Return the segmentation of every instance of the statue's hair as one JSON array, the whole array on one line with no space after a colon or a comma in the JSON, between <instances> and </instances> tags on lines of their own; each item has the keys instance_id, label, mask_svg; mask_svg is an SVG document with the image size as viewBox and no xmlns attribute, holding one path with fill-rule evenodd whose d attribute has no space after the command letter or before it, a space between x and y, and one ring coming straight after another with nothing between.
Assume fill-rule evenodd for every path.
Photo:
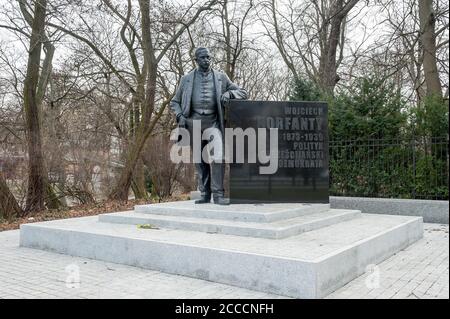
<instances>
[{"instance_id":1,"label":"statue's hair","mask_svg":"<svg viewBox=\"0 0 450 319\"><path fill-rule=\"evenodd\" d=\"M199 52L205 50L209 51L209 49L205 47L198 47L195 51L195 52L194 54L197 59Z\"/></svg>"}]
</instances>

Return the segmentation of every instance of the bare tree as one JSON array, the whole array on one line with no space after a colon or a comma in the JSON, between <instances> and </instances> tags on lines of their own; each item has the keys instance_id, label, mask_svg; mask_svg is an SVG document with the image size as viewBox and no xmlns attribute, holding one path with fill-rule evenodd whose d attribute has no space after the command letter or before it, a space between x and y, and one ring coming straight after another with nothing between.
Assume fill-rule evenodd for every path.
<instances>
[{"instance_id":1,"label":"bare tree","mask_svg":"<svg viewBox=\"0 0 450 319\"><path fill-rule=\"evenodd\" d=\"M299 78L301 73L304 73L320 87L324 93L332 95L335 87L340 78L337 73L338 68L344 56L344 49L347 19L349 13L357 4L359 0L335 0L331 1L323 0L316 0L296 5L295 1L290 0L284 4L271 0L262 2L262 10L259 15L266 30L266 34L276 46L283 60L291 72L295 81Z\"/></svg>"},{"instance_id":2,"label":"bare tree","mask_svg":"<svg viewBox=\"0 0 450 319\"><path fill-rule=\"evenodd\" d=\"M268 46L266 38L262 37L257 26L259 22L256 14L259 1L228 0L220 2L216 9L207 13L193 25L179 42L180 56L191 57L183 66L182 70L195 67L193 56L193 50L199 46L206 46L211 49L214 59L214 68L221 69L232 80L246 88L251 99L269 100L286 98L289 86L284 85L289 75L285 67L279 60L272 47Z\"/></svg>"},{"instance_id":3,"label":"bare tree","mask_svg":"<svg viewBox=\"0 0 450 319\"><path fill-rule=\"evenodd\" d=\"M221 28L220 32L212 32L212 36L216 38L217 45L215 46L217 51L223 52L223 58L216 62L223 63L224 67L224 71L232 81L235 81L236 72L239 65L242 54L247 50L256 49L251 46L251 41L245 35L246 29L252 24L249 24L250 13L254 8L254 4L252 0L247 2L238 2L235 0L225 0L220 4L220 8L212 13L216 14L220 19Z\"/></svg>"},{"instance_id":4,"label":"bare tree","mask_svg":"<svg viewBox=\"0 0 450 319\"><path fill-rule=\"evenodd\" d=\"M435 41L433 55L433 43L425 44L428 40L424 40L423 25L420 20L419 3L416 1L404 2L399 5L398 1L386 0L378 0L372 11L378 13L381 21L377 28L378 37L374 42L364 53L360 55L354 69L361 75L368 71L378 74L385 79L394 78L400 94L414 105L420 105L422 100L427 94L427 86L424 69L425 65L425 53L432 69L431 73L434 78L434 86L439 87L435 82L440 81L440 87L445 88L444 96L448 96L448 17L449 11L447 2L438 0L433 2L434 35ZM431 44L432 50L427 49ZM434 56L434 62L430 62ZM442 96L442 90L438 95Z\"/></svg>"},{"instance_id":5,"label":"bare tree","mask_svg":"<svg viewBox=\"0 0 450 319\"><path fill-rule=\"evenodd\" d=\"M28 161L29 165L28 178L28 190L25 211L37 211L44 210L48 192L50 187L47 180L46 171L42 150L42 146L40 109L51 69L51 63L54 51L52 45L48 46L44 61L42 73L39 72L42 47L42 42L49 42L45 34L46 0L35 0L34 15L32 18L27 9L25 1L19 1L20 7L25 19L31 26L31 33L28 58L28 62L24 86L23 102L25 118L28 148Z\"/></svg>"},{"instance_id":6,"label":"bare tree","mask_svg":"<svg viewBox=\"0 0 450 319\"><path fill-rule=\"evenodd\" d=\"M426 85L427 95L434 95L442 97L442 89L437 66L436 53L435 16L433 8L433 0L419 0L420 31L423 51L423 62L424 74Z\"/></svg>"},{"instance_id":7,"label":"bare tree","mask_svg":"<svg viewBox=\"0 0 450 319\"><path fill-rule=\"evenodd\" d=\"M20 215L22 213L22 209L18 204L14 196L9 189L8 185L7 185L5 180L1 171L0 172L0 217L7 219L10 219L11 217Z\"/></svg>"},{"instance_id":8,"label":"bare tree","mask_svg":"<svg viewBox=\"0 0 450 319\"><path fill-rule=\"evenodd\" d=\"M401 95L409 101L408 107L421 107L424 96L438 93L448 100L448 3L442 0L424 1L288 0L191 0L187 4L180 1L84 0L27 1L17 0L0 8L0 27L14 37L12 41L2 41L0 48L0 146L3 180L0 197L10 200L14 194L18 208L39 209L52 207L57 198L87 202L105 198L126 199L131 188L136 198L146 198L149 179L153 180L154 191L161 196L190 189L193 184L192 166L168 163L169 132L176 126L172 113L166 108L181 77L195 67L194 50L198 45L212 48L215 69L220 69L246 89L253 100L283 100L288 99L292 81L307 77L329 94L352 90L352 81L373 73L393 84ZM29 186L25 170L29 158L30 163L43 163L34 167ZM18 214L14 206L9 205L7 216ZM41 16L45 17L43 26L35 25ZM30 203L37 197L44 198L36 203ZM53 59L56 46L58 59Z\"/></svg>"},{"instance_id":9,"label":"bare tree","mask_svg":"<svg viewBox=\"0 0 450 319\"><path fill-rule=\"evenodd\" d=\"M123 73L115 62L110 60L99 44L89 39L89 36L84 36L78 30L74 31L62 24L49 24L53 27L71 36L90 47L93 51L115 76L122 81L129 90L132 96L133 114L133 135L129 142L125 163L116 185L111 192L109 198L126 200L133 178L133 173L140 160L142 150L150 134L164 111L164 106L157 108L155 103L157 92L156 84L159 64L169 49L190 25L194 23L203 11L210 10L212 6L216 4L217 0L212 0L197 8L192 15L192 9L196 3L192 3L181 17L171 22L173 26L177 22L182 24L175 33L169 36L164 30L169 23L163 16L160 20L150 18L150 6L149 1L139 0L139 12L135 16L140 16L139 29L132 24L133 11L132 2L128 1L125 14L121 13L120 5L115 5L109 0L101 1L112 13L115 18L122 22L120 34L123 44L127 48L133 68L133 73ZM88 21L83 20L87 32L92 34L92 26ZM130 82L126 77L131 74ZM137 52L143 52L140 57ZM154 32L159 27L159 32Z\"/></svg>"}]
</instances>

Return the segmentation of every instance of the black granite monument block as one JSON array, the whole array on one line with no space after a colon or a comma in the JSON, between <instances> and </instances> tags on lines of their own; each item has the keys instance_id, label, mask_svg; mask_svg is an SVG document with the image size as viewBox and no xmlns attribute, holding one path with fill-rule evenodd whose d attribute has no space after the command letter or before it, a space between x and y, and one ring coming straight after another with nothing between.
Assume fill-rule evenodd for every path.
<instances>
[{"instance_id":1,"label":"black granite monument block","mask_svg":"<svg viewBox=\"0 0 450 319\"><path fill-rule=\"evenodd\" d=\"M279 102L232 100L226 110L226 125L229 134L232 128L234 133L239 133L239 127L244 133L244 160L237 161L237 138L233 137L233 144L229 138L227 146L233 145L233 160L230 166L229 194L231 203L273 203L290 202L313 203L329 203L329 165L327 117L327 104L323 102ZM268 167L269 163L262 163L258 152L261 152L261 133L265 130L266 142L265 155L269 155L270 135L270 128L277 129L278 139L278 151L275 155L276 165L274 172L269 174L262 174L261 167ZM256 148L256 154L248 153L249 147L254 153ZM256 162L251 163L252 159L256 158Z\"/></svg>"}]
</instances>

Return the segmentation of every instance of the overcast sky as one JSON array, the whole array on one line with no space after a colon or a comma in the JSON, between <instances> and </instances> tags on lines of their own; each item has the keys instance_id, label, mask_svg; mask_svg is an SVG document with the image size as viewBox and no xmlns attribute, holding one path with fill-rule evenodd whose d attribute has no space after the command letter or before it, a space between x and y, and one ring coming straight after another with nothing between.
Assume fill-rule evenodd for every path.
<instances>
[{"instance_id":1,"label":"overcast sky","mask_svg":"<svg viewBox=\"0 0 450 319\"><path fill-rule=\"evenodd\" d=\"M380 31L380 25L375 30L374 27L385 18L380 14L374 14L375 9L369 8L362 2L358 6L353 9L350 17L354 16L357 12L358 17L350 21L352 25L348 32L348 37L350 46L355 46L363 43L363 47L371 45L377 35ZM8 31L0 27L0 41L9 46L13 46L15 50L24 51L24 44L20 41L17 40L16 36L9 31ZM253 33L255 36L261 34L265 31L262 24L257 22L249 28L247 30L247 35L251 36ZM14 0L0 0L0 8L9 8L12 6L18 6ZM65 53L60 47L56 54L55 59L56 61L64 57ZM362 20L365 23L367 32L365 40L364 38L363 25L355 22ZM0 24L5 24L10 25L9 21L5 21L4 16L0 14ZM181 0L171 0L176 3Z\"/></svg>"}]
</instances>

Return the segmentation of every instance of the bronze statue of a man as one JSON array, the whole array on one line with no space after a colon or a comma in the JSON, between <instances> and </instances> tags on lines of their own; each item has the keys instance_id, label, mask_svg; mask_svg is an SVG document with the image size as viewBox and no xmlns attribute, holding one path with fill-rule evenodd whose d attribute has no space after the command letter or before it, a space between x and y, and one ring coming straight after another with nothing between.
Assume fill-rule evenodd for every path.
<instances>
[{"instance_id":1,"label":"bronze statue of a man","mask_svg":"<svg viewBox=\"0 0 450 319\"><path fill-rule=\"evenodd\" d=\"M223 138L224 134L224 105L231 99L247 99L247 92L231 81L226 74L212 69L211 66L211 56L208 48L200 47L195 52L195 60L198 67L182 77L175 95L171 101L170 106L176 116L177 120L179 126L187 128L191 134L191 147L192 143L193 120L201 120L201 135L207 128L217 128ZM210 203L212 194L214 203L221 205L225 205L229 203L224 197L224 189L223 185L224 171L224 165L223 161L212 161L209 165L201 156L201 161L195 164L198 177L199 190L201 191L201 198L195 202L197 204ZM201 140L201 150L211 141Z\"/></svg>"}]
</instances>

